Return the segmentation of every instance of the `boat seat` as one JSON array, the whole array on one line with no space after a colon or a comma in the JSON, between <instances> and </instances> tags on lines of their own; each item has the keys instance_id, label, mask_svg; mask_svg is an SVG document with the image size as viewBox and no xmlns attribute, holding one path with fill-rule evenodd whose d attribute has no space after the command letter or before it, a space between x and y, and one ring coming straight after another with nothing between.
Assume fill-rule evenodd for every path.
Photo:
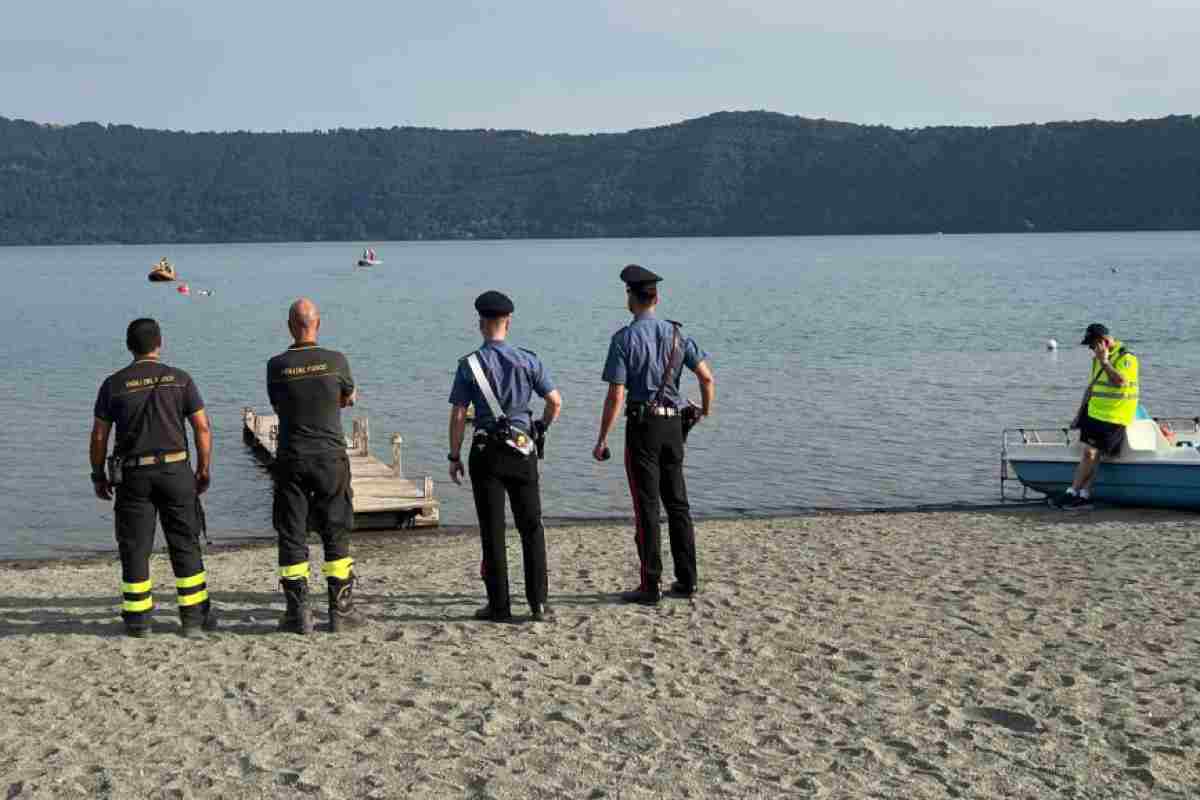
<instances>
[{"instance_id":1,"label":"boat seat","mask_svg":"<svg viewBox=\"0 0 1200 800\"><path fill-rule=\"evenodd\" d=\"M1152 419L1136 419L1126 428L1125 447L1128 451L1144 453L1165 450L1170 450L1172 446L1162 433L1157 422Z\"/></svg>"}]
</instances>

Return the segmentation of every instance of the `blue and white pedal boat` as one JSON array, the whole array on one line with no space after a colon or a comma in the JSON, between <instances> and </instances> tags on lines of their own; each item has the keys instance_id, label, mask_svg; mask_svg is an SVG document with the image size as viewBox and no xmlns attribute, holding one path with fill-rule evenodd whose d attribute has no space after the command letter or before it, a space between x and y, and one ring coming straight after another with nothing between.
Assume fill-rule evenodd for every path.
<instances>
[{"instance_id":1,"label":"blue and white pedal boat","mask_svg":"<svg viewBox=\"0 0 1200 800\"><path fill-rule=\"evenodd\" d=\"M1097 501L1122 505L1200 510L1200 417L1178 418L1137 419L1126 430L1126 440L1117 456L1102 461L1091 493ZM1081 454L1078 432L1064 428L1013 428L1003 431L1001 486L1001 496L1008 500L1007 481L1015 479L1023 486L1022 497L1030 490L1052 496L1063 492L1071 485Z\"/></svg>"}]
</instances>

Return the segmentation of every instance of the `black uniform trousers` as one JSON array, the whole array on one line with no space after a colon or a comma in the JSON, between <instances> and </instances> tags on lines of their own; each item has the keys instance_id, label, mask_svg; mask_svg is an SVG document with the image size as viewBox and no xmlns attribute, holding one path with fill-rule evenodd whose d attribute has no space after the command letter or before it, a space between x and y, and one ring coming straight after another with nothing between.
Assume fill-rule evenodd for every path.
<instances>
[{"instance_id":1,"label":"black uniform trousers","mask_svg":"<svg viewBox=\"0 0 1200 800\"><path fill-rule=\"evenodd\" d=\"M497 614L511 611L505 542L506 524L504 499L506 494L511 504L515 524L521 537L527 601L531 607L547 602L548 584L544 530L542 525L538 468L536 452L525 456L499 441L484 436L476 437L470 453L468 468L479 522L482 548L481 572L487 591L489 605Z\"/></svg>"},{"instance_id":2,"label":"black uniform trousers","mask_svg":"<svg viewBox=\"0 0 1200 800\"><path fill-rule=\"evenodd\" d=\"M659 498L667 512L671 549L676 579L688 587L696 587L698 579L693 525L683 472L684 448L681 417L662 417L650 416L641 421L627 419L625 445L625 461L636 522L635 541L640 562L640 588L657 592L662 572Z\"/></svg>"},{"instance_id":3,"label":"black uniform trousers","mask_svg":"<svg viewBox=\"0 0 1200 800\"><path fill-rule=\"evenodd\" d=\"M278 459L274 465L273 523L278 535L280 568L308 563L307 533L310 529L316 531L322 539L326 564L349 557L351 531L353 527L353 514L350 463L345 453L331 452L331 454L299 457L289 456Z\"/></svg>"},{"instance_id":4,"label":"black uniform trousers","mask_svg":"<svg viewBox=\"0 0 1200 800\"><path fill-rule=\"evenodd\" d=\"M122 567L123 617L130 623L148 622L152 609L149 561L154 544L156 517L161 523L177 585L181 617L199 619L208 608L202 551L199 538L200 530L195 477L187 460L174 463L124 468L122 482L116 489L114 509L116 536Z\"/></svg>"}]
</instances>

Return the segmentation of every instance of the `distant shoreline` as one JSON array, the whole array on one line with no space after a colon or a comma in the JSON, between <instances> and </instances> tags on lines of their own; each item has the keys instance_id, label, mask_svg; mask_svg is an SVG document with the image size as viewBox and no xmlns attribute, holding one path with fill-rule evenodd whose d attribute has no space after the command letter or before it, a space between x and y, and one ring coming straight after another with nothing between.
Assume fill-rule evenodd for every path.
<instances>
[{"instance_id":1,"label":"distant shoreline","mask_svg":"<svg viewBox=\"0 0 1200 800\"><path fill-rule=\"evenodd\" d=\"M494 243L499 242L585 242L629 240L768 239L965 237L980 236L1036 236L1041 237L1087 235L1200 233L1200 227L1167 228L1048 229L1031 231L1003 230L931 231L888 231L849 233L823 233L761 234L747 233L610 235L584 236L516 236L386 239L371 238L338 240L326 239L248 239L224 240L121 241L0 242L0 248L136 247L156 248L175 247L199 247L219 245L319 245L359 247L372 242L375 246L425 244L458 244L476 242Z\"/></svg>"}]
</instances>

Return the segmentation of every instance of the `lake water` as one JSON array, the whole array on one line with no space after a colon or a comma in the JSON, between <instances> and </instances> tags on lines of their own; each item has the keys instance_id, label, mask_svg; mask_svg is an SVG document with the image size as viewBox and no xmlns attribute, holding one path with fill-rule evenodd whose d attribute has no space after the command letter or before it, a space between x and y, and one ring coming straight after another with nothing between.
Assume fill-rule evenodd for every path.
<instances>
[{"instance_id":1,"label":"lake water","mask_svg":"<svg viewBox=\"0 0 1200 800\"><path fill-rule=\"evenodd\" d=\"M679 320L709 353L718 384L717 415L694 432L688 454L689 491L697 515L771 514L812 509L995 503L1001 428L1016 424L1061 424L1071 417L1086 382L1088 352L1076 344L1087 322L1104 321L1141 356L1143 402L1154 415L1198 414L1195 303L1200 294L1200 233L684 239L376 243L385 264L367 271L350 267L362 243L0 248L0 271L6 284L0 320L0 557L42 556L112 547L112 508L92 497L86 444L96 391L104 377L128 362L123 329L134 316L154 316L165 329L165 360L192 373L202 392L215 429L214 482L206 504L213 537L270 536L270 480L241 441L240 412L246 404L269 411L264 384L265 360L287 346L286 309L299 294L316 298L323 312L322 343L347 352L361 390L355 413L369 416L377 454L387 460L389 433L404 434L406 475L434 475L446 525L474 523L470 493L445 479L447 399L456 359L478 345L473 299L482 289L501 288L517 303L511 340L542 355L565 398L564 418L554 428L542 476L546 518L630 517L617 428L613 460L600 465L589 458L605 387L599 378L609 338L628 318L617 272L636 261L664 275L662 316ZM212 289L213 296L185 296L144 279L150 264L166 253L192 288ZM1056 354L1043 347L1050 336L1062 343ZM684 384L699 398L690 372Z\"/></svg>"}]
</instances>

